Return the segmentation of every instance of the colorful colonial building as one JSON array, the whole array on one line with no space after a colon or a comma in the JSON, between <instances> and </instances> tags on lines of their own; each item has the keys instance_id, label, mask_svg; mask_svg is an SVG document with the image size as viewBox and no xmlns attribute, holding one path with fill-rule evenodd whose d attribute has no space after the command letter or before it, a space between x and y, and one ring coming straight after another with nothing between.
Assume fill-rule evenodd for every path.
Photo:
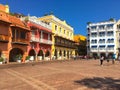
<instances>
[{"instance_id":1,"label":"colorful colonial building","mask_svg":"<svg viewBox=\"0 0 120 90\"><path fill-rule=\"evenodd\" d=\"M50 23L45 23L39 20L38 19L37 17L33 16L32 17L29 16L27 17L20 18L25 21L26 24L27 22L27 27L28 25L31 31L30 36L30 45L28 47L28 55L29 55L31 60L50 60L51 58L51 53L52 37L52 30L51 30L52 28Z\"/></svg>"},{"instance_id":2,"label":"colorful colonial building","mask_svg":"<svg viewBox=\"0 0 120 90\"><path fill-rule=\"evenodd\" d=\"M67 59L74 55L75 55L74 39L73 37L74 31L72 27L65 22L67 21L63 21L56 17L57 16L52 15L49 15L41 17L38 19L42 21L42 22L49 23L52 25L52 34L53 32L52 39L52 46L51 55L53 59Z\"/></svg>"},{"instance_id":3,"label":"colorful colonial building","mask_svg":"<svg viewBox=\"0 0 120 90\"><path fill-rule=\"evenodd\" d=\"M27 28L23 22L19 19L14 16L11 16L9 13L9 8L8 6L0 5L0 9L3 9L1 10L0 11L0 56L1 56L5 59L6 59L7 62L15 62L17 61L16 56L21 54L23 56L22 59L25 60L25 58L27 55L27 45L29 45L29 32L30 32L29 28Z\"/></svg>"},{"instance_id":4,"label":"colorful colonial building","mask_svg":"<svg viewBox=\"0 0 120 90\"><path fill-rule=\"evenodd\" d=\"M80 40L85 41L86 40L86 36L85 36L78 34L79 35L74 35L74 40L75 42L79 42Z\"/></svg>"},{"instance_id":5,"label":"colorful colonial building","mask_svg":"<svg viewBox=\"0 0 120 90\"><path fill-rule=\"evenodd\" d=\"M84 56L82 55L87 55L87 49L86 45L87 41L86 43L86 37L82 35L78 34L79 35L74 35L74 39L76 47L75 54L75 55Z\"/></svg>"},{"instance_id":6,"label":"colorful colonial building","mask_svg":"<svg viewBox=\"0 0 120 90\"><path fill-rule=\"evenodd\" d=\"M24 61L25 61L26 56L30 56L30 60L42 60L61 59L69 59L70 57L75 55L75 51L74 38L73 36L74 32L73 28L64 21L61 20L53 15L44 16L40 18L38 18L34 16L30 16L19 18L14 15L10 15L9 10L9 6L5 5L0 5L0 57L2 57L8 62L6 63L12 62L16 62L18 59L18 55L20 59L21 55L22 56L21 60Z\"/></svg>"}]
</instances>

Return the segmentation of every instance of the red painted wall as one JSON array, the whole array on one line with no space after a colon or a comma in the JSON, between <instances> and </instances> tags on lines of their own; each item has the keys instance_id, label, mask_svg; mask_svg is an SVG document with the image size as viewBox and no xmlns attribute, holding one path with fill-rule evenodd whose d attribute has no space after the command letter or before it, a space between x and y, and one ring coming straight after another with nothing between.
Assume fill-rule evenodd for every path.
<instances>
[{"instance_id":1,"label":"red painted wall","mask_svg":"<svg viewBox=\"0 0 120 90\"><path fill-rule=\"evenodd\" d=\"M50 30L47 31L47 28L43 28L42 26L35 25L34 23L28 22L27 26L28 25L30 27L34 27L35 33L35 37L38 39L42 38L41 37L41 30L43 33L43 39L49 40L48 39L48 33L50 33L50 40L52 40L52 35L51 34L53 33L49 32ZM38 50L43 50L44 54L47 50L50 51L51 51L51 45L46 44L42 44L38 42L32 42L28 47L28 54L30 50L33 49L38 53L40 51ZM34 43L34 48L32 46ZM30 34L30 36L31 36L31 35Z\"/></svg>"}]
</instances>

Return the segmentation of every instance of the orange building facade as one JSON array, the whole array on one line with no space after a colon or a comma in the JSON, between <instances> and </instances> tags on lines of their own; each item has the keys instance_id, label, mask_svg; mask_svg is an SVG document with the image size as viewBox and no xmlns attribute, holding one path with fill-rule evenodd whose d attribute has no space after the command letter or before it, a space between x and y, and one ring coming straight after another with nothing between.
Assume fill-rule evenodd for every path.
<instances>
[{"instance_id":1,"label":"orange building facade","mask_svg":"<svg viewBox=\"0 0 120 90\"><path fill-rule=\"evenodd\" d=\"M10 15L9 12L7 12L5 11L7 10L2 8L5 6L0 5L0 9L3 9L3 10L0 10L0 56L2 56L7 63L11 62L15 62L17 61L16 57L17 55L21 55L23 56L22 59L24 62L26 55L27 57L27 48L29 44L29 36L30 30L20 19ZM6 9L8 10L8 8Z\"/></svg>"}]
</instances>

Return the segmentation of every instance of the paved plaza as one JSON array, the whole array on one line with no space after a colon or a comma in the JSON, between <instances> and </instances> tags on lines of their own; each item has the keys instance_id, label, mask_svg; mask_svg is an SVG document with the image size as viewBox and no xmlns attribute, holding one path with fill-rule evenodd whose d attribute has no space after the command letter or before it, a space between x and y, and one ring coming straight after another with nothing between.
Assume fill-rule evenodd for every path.
<instances>
[{"instance_id":1,"label":"paved plaza","mask_svg":"<svg viewBox=\"0 0 120 90\"><path fill-rule=\"evenodd\" d=\"M1 68L0 71L0 90L120 90L120 62L116 61L116 62L113 66L112 62L107 63L106 60L103 65L104 66L100 66L98 60L68 60L70 61L51 62L47 63L43 63L35 64L37 63L27 65L19 66L7 68Z\"/></svg>"}]
</instances>

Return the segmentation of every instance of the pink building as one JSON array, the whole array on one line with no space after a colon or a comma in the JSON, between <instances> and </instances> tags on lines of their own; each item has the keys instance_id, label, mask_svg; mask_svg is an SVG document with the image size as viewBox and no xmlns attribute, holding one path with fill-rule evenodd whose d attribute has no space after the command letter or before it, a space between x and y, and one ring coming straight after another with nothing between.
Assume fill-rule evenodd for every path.
<instances>
[{"instance_id":1,"label":"pink building","mask_svg":"<svg viewBox=\"0 0 120 90\"><path fill-rule=\"evenodd\" d=\"M51 25L48 23L44 23L37 19L37 17L31 17L27 16L29 17L21 18L25 20L23 21L26 21L28 26L29 26L31 30L30 37L30 45L28 47L28 55L30 56L30 60L50 60L51 58L51 52L52 38L52 34Z\"/></svg>"}]
</instances>

